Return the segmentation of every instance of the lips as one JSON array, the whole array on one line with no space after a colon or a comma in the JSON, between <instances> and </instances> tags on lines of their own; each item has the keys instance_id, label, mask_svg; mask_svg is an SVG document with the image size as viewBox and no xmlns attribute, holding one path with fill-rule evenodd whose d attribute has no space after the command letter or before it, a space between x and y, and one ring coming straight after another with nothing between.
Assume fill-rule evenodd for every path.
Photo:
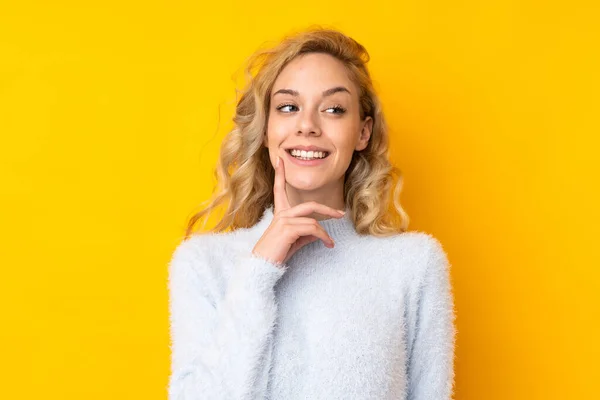
<instances>
[{"instance_id":1,"label":"lips","mask_svg":"<svg viewBox=\"0 0 600 400\"><path fill-rule=\"evenodd\" d=\"M303 167L317 167L321 165L323 165L327 162L328 155L323 158L303 159L295 157L291 155L290 151L286 151L287 155L287 156L292 164Z\"/></svg>"},{"instance_id":2,"label":"lips","mask_svg":"<svg viewBox=\"0 0 600 400\"><path fill-rule=\"evenodd\" d=\"M317 151L321 151L321 152L325 153L323 159L328 157L330 154L331 153L325 150L303 150L307 152L309 151L313 151L313 152ZM304 149L291 148L291 149L284 150L293 157L292 153L291 155L292 150L302 150Z\"/></svg>"},{"instance_id":3,"label":"lips","mask_svg":"<svg viewBox=\"0 0 600 400\"><path fill-rule=\"evenodd\" d=\"M286 151L296 150L313 151L320 151L329 153L330 151L324 148L312 145L307 146L303 145L297 145L295 146L291 146L287 148L286 147Z\"/></svg>"}]
</instances>

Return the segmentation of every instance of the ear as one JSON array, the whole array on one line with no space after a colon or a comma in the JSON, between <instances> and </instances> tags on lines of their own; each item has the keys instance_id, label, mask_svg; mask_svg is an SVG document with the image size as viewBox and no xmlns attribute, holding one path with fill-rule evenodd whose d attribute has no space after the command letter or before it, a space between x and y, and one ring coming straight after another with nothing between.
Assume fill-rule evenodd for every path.
<instances>
[{"instance_id":1,"label":"ear","mask_svg":"<svg viewBox=\"0 0 600 400\"><path fill-rule=\"evenodd\" d=\"M367 146L372 132L373 122L372 117L368 116L364 120L363 124L358 142L355 148L356 151L364 150Z\"/></svg>"}]
</instances>

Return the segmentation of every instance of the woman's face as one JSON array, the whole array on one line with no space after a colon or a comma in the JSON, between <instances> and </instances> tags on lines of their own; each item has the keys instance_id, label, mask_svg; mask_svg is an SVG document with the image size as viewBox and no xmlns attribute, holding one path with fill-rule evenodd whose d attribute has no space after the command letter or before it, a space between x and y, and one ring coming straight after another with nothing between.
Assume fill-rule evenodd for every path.
<instances>
[{"instance_id":1,"label":"woman's face","mask_svg":"<svg viewBox=\"0 0 600 400\"><path fill-rule=\"evenodd\" d=\"M361 122L357 87L350 79L343 63L330 55L322 53L307 53L294 59L281 71L274 84L270 100L270 106L266 137L271 161L274 166L278 155L284 160L285 176L288 184L298 190L310 191L318 189L327 190L343 184L344 175L350 163L354 151L361 151L367 146L372 127L372 120L369 116ZM305 146L315 146L328 152L325 158L304 161L295 159L289 151Z\"/></svg>"}]
</instances>

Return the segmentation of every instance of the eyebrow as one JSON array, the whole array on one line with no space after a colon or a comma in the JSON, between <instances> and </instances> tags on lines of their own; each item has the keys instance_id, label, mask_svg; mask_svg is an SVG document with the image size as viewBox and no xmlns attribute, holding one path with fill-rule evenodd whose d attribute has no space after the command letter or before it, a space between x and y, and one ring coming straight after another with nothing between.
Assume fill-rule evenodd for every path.
<instances>
[{"instance_id":1,"label":"eyebrow","mask_svg":"<svg viewBox=\"0 0 600 400\"><path fill-rule=\"evenodd\" d=\"M345 92L349 94L350 94L350 92L346 87L342 86L338 86L326 90L322 92L322 96L324 97L332 95L339 92ZM294 96L299 96L299 92L295 90L291 89L281 89L277 91L272 95L274 96L277 94L288 94Z\"/></svg>"}]
</instances>

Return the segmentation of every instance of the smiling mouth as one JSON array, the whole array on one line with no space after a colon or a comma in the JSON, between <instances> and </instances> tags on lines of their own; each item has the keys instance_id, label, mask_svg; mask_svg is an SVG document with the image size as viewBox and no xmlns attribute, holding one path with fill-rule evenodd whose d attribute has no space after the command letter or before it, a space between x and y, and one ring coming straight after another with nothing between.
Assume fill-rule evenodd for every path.
<instances>
[{"instance_id":1,"label":"smiling mouth","mask_svg":"<svg viewBox=\"0 0 600 400\"><path fill-rule=\"evenodd\" d=\"M297 159L304 160L311 160L324 159L328 157L331 153L326 151L320 151L325 155L322 157L301 157L297 151L295 156L294 154L293 156L292 151L294 149L286 149L285 151L291 156Z\"/></svg>"}]
</instances>

